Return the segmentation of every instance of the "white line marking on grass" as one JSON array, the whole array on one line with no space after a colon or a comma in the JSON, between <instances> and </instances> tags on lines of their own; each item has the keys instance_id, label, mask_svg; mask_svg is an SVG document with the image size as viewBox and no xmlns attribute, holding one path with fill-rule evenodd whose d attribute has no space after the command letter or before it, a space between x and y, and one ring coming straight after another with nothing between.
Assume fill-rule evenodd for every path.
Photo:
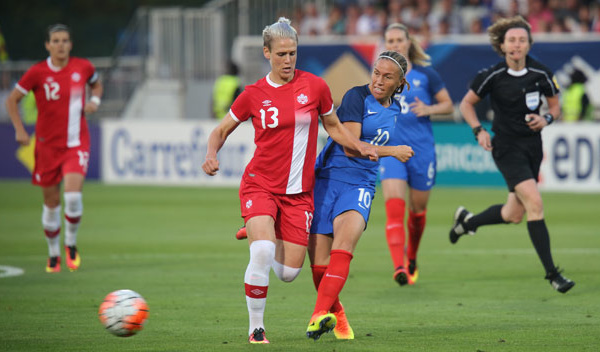
<instances>
[{"instance_id":1,"label":"white line marking on grass","mask_svg":"<svg viewBox=\"0 0 600 352\"><path fill-rule=\"evenodd\" d=\"M23 275L25 271L23 269L15 267L7 266L0 265L0 278L6 277L17 276Z\"/></svg>"},{"instance_id":2,"label":"white line marking on grass","mask_svg":"<svg viewBox=\"0 0 600 352\"><path fill-rule=\"evenodd\" d=\"M480 248L478 249L457 249L455 250L451 249L432 251L432 252L440 254L449 255L461 254L484 255L528 255L535 254L534 248L517 248L495 249L484 249ZM600 248L557 248L552 250L553 253L587 255L600 255Z\"/></svg>"}]
</instances>

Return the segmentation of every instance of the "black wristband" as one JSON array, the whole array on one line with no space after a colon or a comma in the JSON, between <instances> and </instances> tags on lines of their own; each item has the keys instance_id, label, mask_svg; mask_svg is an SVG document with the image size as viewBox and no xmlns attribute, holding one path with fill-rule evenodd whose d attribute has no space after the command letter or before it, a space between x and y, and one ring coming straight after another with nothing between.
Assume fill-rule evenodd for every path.
<instances>
[{"instance_id":1,"label":"black wristband","mask_svg":"<svg viewBox=\"0 0 600 352\"><path fill-rule=\"evenodd\" d=\"M477 139L478 141L478 135L481 131L485 131L485 128L483 126L479 125L480 126L474 127L472 130L476 141Z\"/></svg>"},{"instance_id":2,"label":"black wristband","mask_svg":"<svg viewBox=\"0 0 600 352\"><path fill-rule=\"evenodd\" d=\"M543 116L547 123L547 125L550 125L554 120L554 118L552 114L548 113Z\"/></svg>"}]
</instances>

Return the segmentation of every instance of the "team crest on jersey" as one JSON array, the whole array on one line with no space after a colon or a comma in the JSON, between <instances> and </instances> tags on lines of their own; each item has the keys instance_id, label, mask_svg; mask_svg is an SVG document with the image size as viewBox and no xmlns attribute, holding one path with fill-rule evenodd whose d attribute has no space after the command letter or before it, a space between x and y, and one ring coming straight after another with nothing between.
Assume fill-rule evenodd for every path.
<instances>
[{"instance_id":1,"label":"team crest on jersey","mask_svg":"<svg viewBox=\"0 0 600 352\"><path fill-rule=\"evenodd\" d=\"M539 105L540 101L540 93L538 91L534 92L526 93L525 100L526 98L526 106L532 111L537 109Z\"/></svg>"},{"instance_id":2,"label":"team crest on jersey","mask_svg":"<svg viewBox=\"0 0 600 352\"><path fill-rule=\"evenodd\" d=\"M413 79L415 80L412 80L412 85L416 86L414 87L419 87L421 83L421 81L417 79Z\"/></svg>"},{"instance_id":3,"label":"team crest on jersey","mask_svg":"<svg viewBox=\"0 0 600 352\"><path fill-rule=\"evenodd\" d=\"M263 106L271 106L272 101L270 100L265 100L262 102Z\"/></svg>"},{"instance_id":4,"label":"team crest on jersey","mask_svg":"<svg viewBox=\"0 0 600 352\"><path fill-rule=\"evenodd\" d=\"M307 103L308 102L308 98L305 94L301 93L297 98L298 103L303 104L303 105Z\"/></svg>"},{"instance_id":5,"label":"team crest on jersey","mask_svg":"<svg viewBox=\"0 0 600 352\"><path fill-rule=\"evenodd\" d=\"M78 72L74 72L73 74L72 72L71 78L73 82L79 82L81 80L81 76Z\"/></svg>"}]
</instances>

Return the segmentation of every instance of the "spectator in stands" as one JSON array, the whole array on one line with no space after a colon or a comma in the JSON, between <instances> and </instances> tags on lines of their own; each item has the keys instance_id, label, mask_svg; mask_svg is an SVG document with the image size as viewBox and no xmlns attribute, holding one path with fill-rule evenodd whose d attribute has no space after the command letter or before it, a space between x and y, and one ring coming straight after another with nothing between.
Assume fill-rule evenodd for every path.
<instances>
[{"instance_id":1,"label":"spectator in stands","mask_svg":"<svg viewBox=\"0 0 600 352\"><path fill-rule=\"evenodd\" d=\"M381 19L375 6L374 1L369 1L365 6L362 13L358 19L357 24L356 30L358 35L376 35L381 33L383 27L382 26Z\"/></svg>"},{"instance_id":2,"label":"spectator in stands","mask_svg":"<svg viewBox=\"0 0 600 352\"><path fill-rule=\"evenodd\" d=\"M354 4L349 4L346 9L346 35L358 35L358 21L361 15L360 8Z\"/></svg>"},{"instance_id":3,"label":"spectator in stands","mask_svg":"<svg viewBox=\"0 0 600 352\"><path fill-rule=\"evenodd\" d=\"M307 2L304 6L304 15L301 21L300 26L300 35L309 35L313 36L318 35L322 35L327 33L327 26L328 22L327 17L319 13L316 4L313 2Z\"/></svg>"},{"instance_id":4,"label":"spectator in stands","mask_svg":"<svg viewBox=\"0 0 600 352\"><path fill-rule=\"evenodd\" d=\"M217 78L213 87L212 98L212 112L213 118L220 120L226 115L233 102L241 92L240 80L238 76L238 66L233 61L229 60L225 74Z\"/></svg>"},{"instance_id":5,"label":"spectator in stands","mask_svg":"<svg viewBox=\"0 0 600 352\"><path fill-rule=\"evenodd\" d=\"M346 30L346 19L344 15L344 11L340 5L334 5L331 10L329 16L327 26L327 33L334 35L344 35Z\"/></svg>"},{"instance_id":6,"label":"spectator in stands","mask_svg":"<svg viewBox=\"0 0 600 352\"><path fill-rule=\"evenodd\" d=\"M442 0L437 2L429 17L428 22L431 27L433 34L461 34L462 21L458 8L453 0Z\"/></svg>"},{"instance_id":7,"label":"spectator in stands","mask_svg":"<svg viewBox=\"0 0 600 352\"><path fill-rule=\"evenodd\" d=\"M542 0L529 0L529 7L527 19L531 27L531 31L534 33L542 32L546 32L549 30L550 26L554 19L553 13L547 8Z\"/></svg>"}]
</instances>

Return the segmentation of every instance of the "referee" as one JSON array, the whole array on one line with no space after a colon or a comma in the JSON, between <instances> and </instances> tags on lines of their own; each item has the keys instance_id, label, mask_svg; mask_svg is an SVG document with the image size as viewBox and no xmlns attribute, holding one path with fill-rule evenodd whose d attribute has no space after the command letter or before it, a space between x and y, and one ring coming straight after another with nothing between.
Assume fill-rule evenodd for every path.
<instances>
[{"instance_id":1,"label":"referee","mask_svg":"<svg viewBox=\"0 0 600 352\"><path fill-rule=\"evenodd\" d=\"M461 206L457 208L454 217L454 224L450 232L450 240L454 245L462 235L474 235L479 226L506 223L520 223L527 212L527 228L533 244L546 272L545 279L549 280L553 288L562 293L566 292L574 286L574 282L564 277L554 264L550 248L549 234L544 219L542 198L537 186L537 180L543 155L541 135L540 131L554 121L560 114L558 88L553 79L553 73L545 66L528 56L532 43L530 25L520 16L498 21L488 29L492 48L505 59L493 66L478 73L460 104L460 111L472 129L478 144L486 150L492 152L492 156L508 187L509 193L505 204L493 205L479 214L474 215ZM480 100L489 94L494 115L492 129L495 134L494 138L480 125L474 107ZM543 116L539 114L542 94L546 97L549 112Z\"/></svg>"}]
</instances>

